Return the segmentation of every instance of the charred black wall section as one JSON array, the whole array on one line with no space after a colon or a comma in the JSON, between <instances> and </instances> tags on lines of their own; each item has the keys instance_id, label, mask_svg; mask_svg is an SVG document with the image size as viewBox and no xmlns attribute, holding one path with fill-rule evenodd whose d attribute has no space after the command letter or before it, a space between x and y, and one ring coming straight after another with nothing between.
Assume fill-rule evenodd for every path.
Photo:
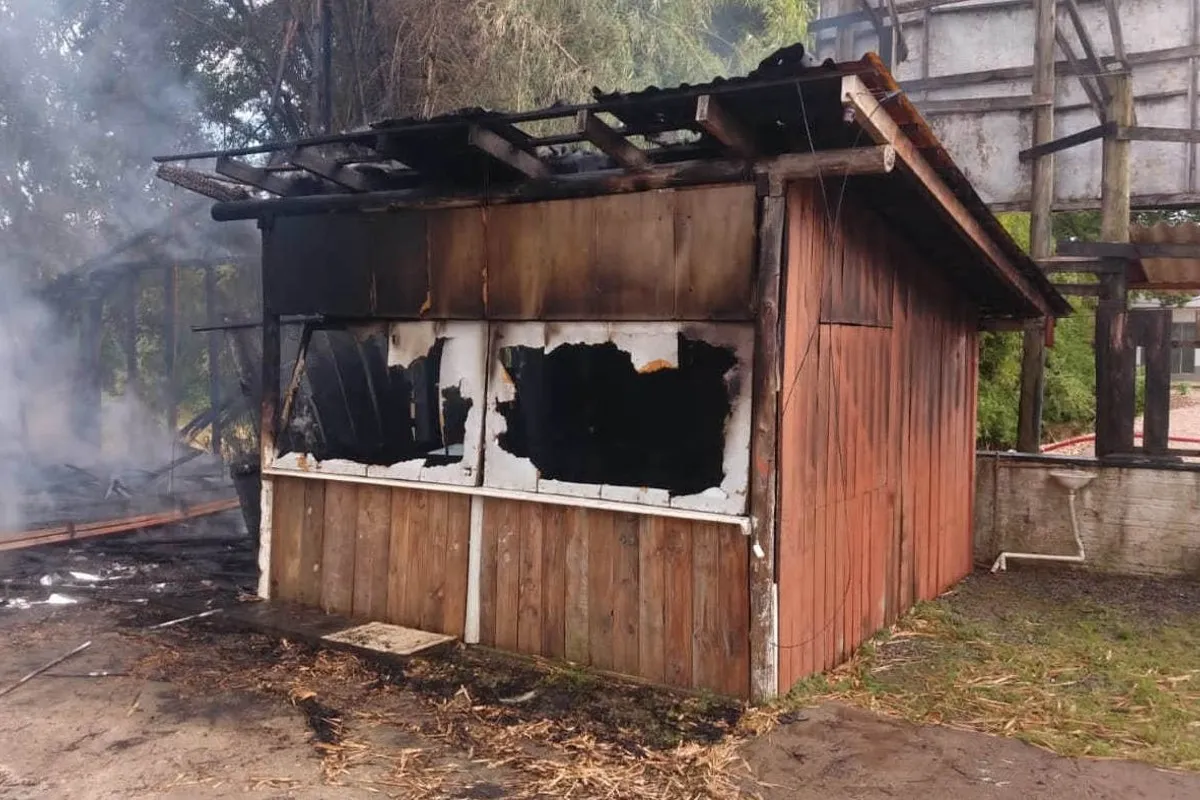
<instances>
[{"instance_id":1,"label":"charred black wall section","mask_svg":"<svg viewBox=\"0 0 1200 800\"><path fill-rule=\"evenodd\" d=\"M531 460L543 478L579 483L660 488L674 495L694 494L722 484L726 421L730 413L732 392L724 377L738 362L733 351L679 335L678 367L638 372L629 354L613 344L564 344L547 353L536 347L504 347L499 355L516 388L515 399L496 406L507 423L507 431L499 435L499 446L513 455Z\"/></svg>"},{"instance_id":2,"label":"charred black wall section","mask_svg":"<svg viewBox=\"0 0 1200 800\"><path fill-rule=\"evenodd\" d=\"M278 442L280 453L306 453L318 460L343 459L370 465L385 466L419 458L430 466L461 462L467 415L474 401L463 396L457 386L440 386L439 379L444 339L438 339L427 353L405 366L387 366L388 337L384 331L368 335L342 330L330 330L314 333L305 361L305 380Z\"/></svg>"}]
</instances>

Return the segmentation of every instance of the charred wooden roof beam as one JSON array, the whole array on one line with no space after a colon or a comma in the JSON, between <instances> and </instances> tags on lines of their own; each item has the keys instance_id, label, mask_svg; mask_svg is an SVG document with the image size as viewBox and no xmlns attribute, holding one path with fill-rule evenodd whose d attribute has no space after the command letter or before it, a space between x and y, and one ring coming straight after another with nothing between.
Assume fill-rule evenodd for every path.
<instances>
[{"instance_id":1,"label":"charred wooden roof beam","mask_svg":"<svg viewBox=\"0 0 1200 800\"><path fill-rule=\"evenodd\" d=\"M582 109L577 115L576 126L579 133L621 167L630 172L642 172L652 167L653 163L645 152L633 144L620 132L610 126L593 113Z\"/></svg>"},{"instance_id":2,"label":"charred wooden roof beam","mask_svg":"<svg viewBox=\"0 0 1200 800\"><path fill-rule=\"evenodd\" d=\"M707 134L719 142L734 155L747 159L753 159L758 153L758 147L751 132L712 95L703 95L697 98L695 121Z\"/></svg>"},{"instance_id":3,"label":"charred wooden roof beam","mask_svg":"<svg viewBox=\"0 0 1200 800\"><path fill-rule=\"evenodd\" d=\"M218 174L239 182L279 196L289 195L292 185L291 181L270 173L266 170L245 163L228 156L218 156L215 169Z\"/></svg>"},{"instance_id":4,"label":"charred wooden roof beam","mask_svg":"<svg viewBox=\"0 0 1200 800\"><path fill-rule=\"evenodd\" d=\"M297 147L289 153L288 160L296 166L351 192L365 192L381 188L366 175L350 166L344 165L323 156L312 148Z\"/></svg>"},{"instance_id":5,"label":"charred wooden roof beam","mask_svg":"<svg viewBox=\"0 0 1200 800\"><path fill-rule=\"evenodd\" d=\"M493 122L493 126L508 129L509 137L504 136L495 130L477 124L471 126L468 137L471 145L496 160L529 178L536 179L549 178L552 174L551 169L533 153L515 143L526 137L511 125L496 126Z\"/></svg>"}]
</instances>

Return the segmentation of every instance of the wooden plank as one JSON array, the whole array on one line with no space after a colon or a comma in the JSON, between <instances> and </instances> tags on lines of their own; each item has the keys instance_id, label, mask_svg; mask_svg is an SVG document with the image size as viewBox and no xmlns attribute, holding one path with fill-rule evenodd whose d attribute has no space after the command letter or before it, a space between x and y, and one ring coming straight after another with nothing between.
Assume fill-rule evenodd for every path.
<instances>
[{"instance_id":1,"label":"wooden plank","mask_svg":"<svg viewBox=\"0 0 1200 800\"><path fill-rule=\"evenodd\" d=\"M693 552L692 523L670 518L662 520L662 546L660 552L663 562L662 598L664 603L663 612L663 658L664 682L672 686L693 687L693 605L692 600L694 584L692 556Z\"/></svg>"},{"instance_id":2,"label":"wooden plank","mask_svg":"<svg viewBox=\"0 0 1200 800\"><path fill-rule=\"evenodd\" d=\"M466 602L467 591L471 497L448 494L446 556L442 582L444 587L443 614L439 630L449 635L461 638L465 630Z\"/></svg>"},{"instance_id":3,"label":"wooden plank","mask_svg":"<svg viewBox=\"0 0 1200 800\"><path fill-rule=\"evenodd\" d=\"M214 168L217 174L243 184L280 196L288 195L293 186L292 181L228 156L218 156Z\"/></svg>"},{"instance_id":4,"label":"wooden plank","mask_svg":"<svg viewBox=\"0 0 1200 800\"><path fill-rule=\"evenodd\" d=\"M408 596L409 565L411 560L408 518L416 490L396 488L391 490L391 509L389 523L389 533L386 620L394 624L404 624L404 620L411 619L406 600Z\"/></svg>"},{"instance_id":5,"label":"wooden plank","mask_svg":"<svg viewBox=\"0 0 1200 800\"><path fill-rule=\"evenodd\" d=\"M615 668L615 657L614 652L615 580L619 546L613 512L590 511L587 518L586 536L588 545L588 569L589 661L595 668L611 670Z\"/></svg>"},{"instance_id":6,"label":"wooden plank","mask_svg":"<svg viewBox=\"0 0 1200 800\"><path fill-rule=\"evenodd\" d=\"M304 496L303 503L304 517L300 545L300 583L297 599L300 604L319 608L321 599L324 521L325 482L316 480L305 480L304 485Z\"/></svg>"},{"instance_id":7,"label":"wooden plank","mask_svg":"<svg viewBox=\"0 0 1200 800\"><path fill-rule=\"evenodd\" d=\"M693 651L692 672L693 686L720 692L725 684L722 643L724 635L721 626L723 620L719 579L720 569L720 528L708 524L692 523L693 549Z\"/></svg>"},{"instance_id":8,"label":"wooden plank","mask_svg":"<svg viewBox=\"0 0 1200 800\"><path fill-rule=\"evenodd\" d=\"M651 168L653 164L647 154L589 110L579 110L576 119L576 130L595 146L625 170L636 172L642 172Z\"/></svg>"},{"instance_id":9,"label":"wooden plank","mask_svg":"<svg viewBox=\"0 0 1200 800\"><path fill-rule=\"evenodd\" d=\"M496 647L496 627L499 529L494 520L496 500L485 500L481 537L480 600L480 644Z\"/></svg>"},{"instance_id":10,"label":"wooden plank","mask_svg":"<svg viewBox=\"0 0 1200 800\"><path fill-rule=\"evenodd\" d=\"M675 264L674 317L680 319L749 319L753 312L754 268L756 252L756 196L752 184L723 187L710 187L675 192Z\"/></svg>"},{"instance_id":11,"label":"wooden plank","mask_svg":"<svg viewBox=\"0 0 1200 800\"><path fill-rule=\"evenodd\" d=\"M720 625L722 634L719 655L723 680L721 691L734 697L747 697L751 691L751 663L752 659L750 589L750 561L749 544L740 531L729 526L718 526L719 548L718 562L720 607L723 613ZM772 657L774 648L769 647Z\"/></svg>"},{"instance_id":12,"label":"wooden plank","mask_svg":"<svg viewBox=\"0 0 1200 800\"><path fill-rule=\"evenodd\" d=\"M565 658L567 557L568 541L567 507L546 505L542 506L543 532L541 577L542 581L542 624L540 653L553 658Z\"/></svg>"},{"instance_id":13,"label":"wooden plank","mask_svg":"<svg viewBox=\"0 0 1200 800\"><path fill-rule=\"evenodd\" d=\"M921 154L875 97L856 76L843 77L842 94L844 103L854 111L857 121L877 143L893 145L897 156L938 203L963 237L986 257L988 267L1000 278L1014 287L1033 308L1048 316L1053 316L1053 310L1044 296L1019 272L979 222L963 205Z\"/></svg>"},{"instance_id":14,"label":"wooden plank","mask_svg":"<svg viewBox=\"0 0 1200 800\"><path fill-rule=\"evenodd\" d=\"M702 95L697 98L695 121L702 130L720 143L735 156L745 159L755 159L759 149L750 130L734 116L712 95Z\"/></svg>"},{"instance_id":15,"label":"wooden plank","mask_svg":"<svg viewBox=\"0 0 1200 800\"><path fill-rule=\"evenodd\" d=\"M495 513L492 522L497 528L496 611L495 636L495 647L505 650L518 651L519 645L520 559L520 545L521 503L514 501L501 500L494 503ZM485 527L489 524L488 515L485 511ZM488 501L489 511L494 502Z\"/></svg>"},{"instance_id":16,"label":"wooden plank","mask_svg":"<svg viewBox=\"0 0 1200 800\"><path fill-rule=\"evenodd\" d=\"M307 148L299 147L292 150L286 157L292 164L314 175L324 179L340 187L353 192L366 192L379 187L379 184L388 182L372 180L372 175L360 171L349 165L343 165L334 160L322 156L316 148Z\"/></svg>"},{"instance_id":17,"label":"wooden plank","mask_svg":"<svg viewBox=\"0 0 1200 800\"><path fill-rule=\"evenodd\" d=\"M401 614L399 618L391 621L404 626L416 628L420 627L428 576L426 566L429 556L428 532L430 519L430 504L433 493L421 490L411 490L407 492L406 513L402 521L404 548L401 553L405 569L404 594L401 600Z\"/></svg>"},{"instance_id":18,"label":"wooden plank","mask_svg":"<svg viewBox=\"0 0 1200 800\"><path fill-rule=\"evenodd\" d=\"M613 668L622 674L639 675L640 638L639 631L640 567L639 518L637 514L615 514L614 523L616 553L613 562L613 626Z\"/></svg>"},{"instance_id":19,"label":"wooden plank","mask_svg":"<svg viewBox=\"0 0 1200 800\"><path fill-rule=\"evenodd\" d=\"M667 683L666 668L665 622L666 610L671 600L666 593L666 572L668 560L664 548L667 518L643 516L639 519L638 612L638 674L642 677L657 683Z\"/></svg>"},{"instance_id":20,"label":"wooden plank","mask_svg":"<svg viewBox=\"0 0 1200 800\"><path fill-rule=\"evenodd\" d=\"M579 663L587 663L590 659L590 608L589 597L590 587L589 564L590 543L589 534L589 511L571 508L565 511L566 561L564 654L567 659Z\"/></svg>"},{"instance_id":21,"label":"wooden plank","mask_svg":"<svg viewBox=\"0 0 1200 800\"><path fill-rule=\"evenodd\" d=\"M444 632L442 628L445 611L445 580L449 534L449 506L452 495L442 492L429 492L427 525L424 530L410 531L410 535L425 538L424 557L421 563L423 592L420 609L420 629L425 631Z\"/></svg>"},{"instance_id":22,"label":"wooden plank","mask_svg":"<svg viewBox=\"0 0 1200 800\"><path fill-rule=\"evenodd\" d=\"M391 517L391 490L385 487L373 486L361 486L358 492L357 519L355 530L355 560L352 605L353 617L380 620L387 615L388 581Z\"/></svg>"},{"instance_id":23,"label":"wooden plank","mask_svg":"<svg viewBox=\"0 0 1200 800\"><path fill-rule=\"evenodd\" d=\"M543 537L542 513L545 506L533 503L522 503L519 509L518 552L519 556L519 584L517 614L517 651L529 654L539 654L542 646L542 617L543 583L542 577Z\"/></svg>"},{"instance_id":24,"label":"wooden plank","mask_svg":"<svg viewBox=\"0 0 1200 800\"><path fill-rule=\"evenodd\" d=\"M755 541L761 549L761 557L754 558L747 587L750 609L750 629L753 681L751 696L756 702L778 695L779 654L776 645L776 554L778 543L778 443L780 408L780 375L783 359L780 310L782 285L784 235L787 222L787 205L785 196L770 196L763 199L759 238L755 360L753 372L755 378L752 396L751 480L749 505Z\"/></svg>"},{"instance_id":25,"label":"wooden plank","mask_svg":"<svg viewBox=\"0 0 1200 800\"><path fill-rule=\"evenodd\" d=\"M819 618L817 632L820 637L821 669L826 670L835 666L837 637L835 632L842 595L836 572L838 548L837 523L839 506L836 499L840 474L845 468L835 429L837 416L835 404L836 397L833 385L832 326L823 325L818 340L818 359L820 372L818 408L824 431L825 442L822 454L824 469L824 485L820 492L821 511L818 518L819 554L820 559L816 565Z\"/></svg>"},{"instance_id":26,"label":"wooden plank","mask_svg":"<svg viewBox=\"0 0 1200 800\"><path fill-rule=\"evenodd\" d=\"M327 613L351 615L353 608L356 530L358 514L358 485L331 481L326 483L324 510L324 533L322 563L321 606Z\"/></svg>"},{"instance_id":27,"label":"wooden plank","mask_svg":"<svg viewBox=\"0 0 1200 800\"><path fill-rule=\"evenodd\" d=\"M429 273L429 290L428 309L424 315L430 318L479 319L485 315L485 299L486 248L484 218L486 212L480 209L456 209L431 212L427 217Z\"/></svg>"},{"instance_id":28,"label":"wooden plank","mask_svg":"<svg viewBox=\"0 0 1200 800\"><path fill-rule=\"evenodd\" d=\"M298 601L301 589L301 540L304 523L305 499L305 481L301 479L280 479L275 482L272 521L273 534L271 557L272 581L271 596L284 600Z\"/></svg>"},{"instance_id":29,"label":"wooden plank","mask_svg":"<svg viewBox=\"0 0 1200 800\"><path fill-rule=\"evenodd\" d=\"M505 137L494 131L479 125L472 125L468 134L468 140L471 145L528 178L537 179L548 178L552 174L550 168L533 153L519 146L513 140L518 137ZM505 123L490 123L494 125L502 124L507 128L513 128Z\"/></svg>"},{"instance_id":30,"label":"wooden plank","mask_svg":"<svg viewBox=\"0 0 1200 800\"><path fill-rule=\"evenodd\" d=\"M1075 133L1055 139L1049 140L1018 152L1018 160L1023 163L1034 161L1045 156L1118 133L1114 123L1103 123Z\"/></svg>"},{"instance_id":31,"label":"wooden plank","mask_svg":"<svg viewBox=\"0 0 1200 800\"><path fill-rule=\"evenodd\" d=\"M1130 126L1117 128L1116 133L1117 140L1169 142L1193 144L1200 143L1200 130L1189 128L1155 127L1150 126Z\"/></svg>"},{"instance_id":32,"label":"wooden plank","mask_svg":"<svg viewBox=\"0 0 1200 800\"><path fill-rule=\"evenodd\" d=\"M594 246L591 268L593 298L578 310L605 319L668 319L673 316L675 272L674 230L675 192L660 191L598 198L592 201L594 212ZM555 281L551 284L575 297L580 295L580 284L574 280ZM550 298L555 306L572 307L573 301L559 298L552 294Z\"/></svg>"}]
</instances>

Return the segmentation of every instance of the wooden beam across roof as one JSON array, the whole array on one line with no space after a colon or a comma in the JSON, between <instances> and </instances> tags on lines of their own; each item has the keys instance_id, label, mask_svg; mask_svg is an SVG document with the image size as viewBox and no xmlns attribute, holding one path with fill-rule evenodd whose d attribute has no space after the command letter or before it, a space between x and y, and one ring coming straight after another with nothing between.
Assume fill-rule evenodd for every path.
<instances>
[{"instance_id":1,"label":"wooden beam across roof","mask_svg":"<svg viewBox=\"0 0 1200 800\"><path fill-rule=\"evenodd\" d=\"M250 165L228 156L219 156L216 161L215 170L218 174L247 185L281 196L288 195L292 185L290 181L261 168Z\"/></svg>"},{"instance_id":2,"label":"wooden beam across roof","mask_svg":"<svg viewBox=\"0 0 1200 800\"><path fill-rule=\"evenodd\" d=\"M748 159L756 157L758 149L753 136L738 119L733 116L713 95L702 95L697 99L695 119L698 125L709 135L718 141L734 155Z\"/></svg>"},{"instance_id":3,"label":"wooden beam across roof","mask_svg":"<svg viewBox=\"0 0 1200 800\"><path fill-rule=\"evenodd\" d=\"M977 220L951 190L887 111L857 76L844 76L842 80L841 94L844 105L853 111L856 120L877 143L893 145L897 157L938 204L966 239L983 254L995 273L1015 288L1026 301L1044 316L1054 316L1054 311L1046 297L1034 288Z\"/></svg>"},{"instance_id":4,"label":"wooden beam across roof","mask_svg":"<svg viewBox=\"0 0 1200 800\"><path fill-rule=\"evenodd\" d=\"M639 172L649 169L653 164L647 154L628 140L623 134L614 129L589 110L580 110L577 115L576 124L577 131L620 166L628 171Z\"/></svg>"},{"instance_id":5,"label":"wooden beam across roof","mask_svg":"<svg viewBox=\"0 0 1200 800\"><path fill-rule=\"evenodd\" d=\"M539 179L549 177L552 173L549 167L534 154L523 149L509 139L490 129L479 125L471 125L469 133L469 142L474 147L529 178Z\"/></svg>"},{"instance_id":6,"label":"wooden beam across roof","mask_svg":"<svg viewBox=\"0 0 1200 800\"><path fill-rule=\"evenodd\" d=\"M689 161L657 165L643 172L617 170L589 173L555 175L548 178L495 187L485 195L474 189L420 188L359 194L331 194L217 204L212 211L213 218L219 221L256 218L263 214L302 215L354 210L383 209L438 209L597 196L708 184L751 183L761 178L770 182L856 175L876 175L891 172L896 161L897 149L885 145L784 155L755 162L738 159Z\"/></svg>"},{"instance_id":7,"label":"wooden beam across roof","mask_svg":"<svg viewBox=\"0 0 1200 800\"><path fill-rule=\"evenodd\" d=\"M1148 259L1154 258L1173 259L1200 259L1200 244L1148 243L1090 242L1063 241L1057 244L1058 255L1103 258Z\"/></svg>"},{"instance_id":8,"label":"wooden beam across roof","mask_svg":"<svg viewBox=\"0 0 1200 800\"><path fill-rule=\"evenodd\" d=\"M1093 108L1099 121L1103 123L1107 117L1105 101L1087 73L1088 69L1076 55L1060 26L1055 25L1055 39L1079 81Z\"/></svg>"},{"instance_id":9,"label":"wooden beam across roof","mask_svg":"<svg viewBox=\"0 0 1200 800\"><path fill-rule=\"evenodd\" d=\"M298 147L289 152L288 159L292 164L306 171L352 192L367 192L377 187L362 173L351 167L339 164L334 160L326 158L313 148Z\"/></svg>"}]
</instances>

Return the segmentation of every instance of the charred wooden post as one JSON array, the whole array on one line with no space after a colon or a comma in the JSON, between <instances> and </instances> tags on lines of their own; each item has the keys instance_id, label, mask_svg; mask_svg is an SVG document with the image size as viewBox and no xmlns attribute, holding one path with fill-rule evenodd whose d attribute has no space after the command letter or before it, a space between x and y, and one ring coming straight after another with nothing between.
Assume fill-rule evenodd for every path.
<instances>
[{"instance_id":1,"label":"charred wooden post","mask_svg":"<svg viewBox=\"0 0 1200 800\"><path fill-rule=\"evenodd\" d=\"M750 508L752 535L750 554L750 671L752 700L762 700L778 695L779 651L775 637L777 614L777 573L776 569L778 486L778 440L782 359L781 326L782 265L786 222L786 197L781 190L761 198L756 296L756 337L752 418Z\"/></svg>"},{"instance_id":2,"label":"charred wooden post","mask_svg":"<svg viewBox=\"0 0 1200 800\"><path fill-rule=\"evenodd\" d=\"M262 335L260 424L260 471L264 470L274 461L278 427L277 418L280 394L281 356L281 332L279 315L272 310L265 296L264 303ZM272 518L274 480L266 475L262 475L259 529L259 567L260 573L258 591L260 597L268 599L274 594L271 579L271 549L273 533Z\"/></svg>"},{"instance_id":3,"label":"charred wooden post","mask_svg":"<svg viewBox=\"0 0 1200 800\"><path fill-rule=\"evenodd\" d=\"M99 297L84 298L80 316L79 337L80 345L76 393L73 400L75 433L80 440L96 445L101 442L100 419L101 397L101 352L103 312L103 299Z\"/></svg>"},{"instance_id":4,"label":"charred wooden post","mask_svg":"<svg viewBox=\"0 0 1200 800\"><path fill-rule=\"evenodd\" d=\"M209 332L207 347L210 409L213 413L211 428L211 451L220 459L222 452L222 428L219 410L221 406L220 357L221 350L217 332ZM206 321L210 324L214 324L216 319L217 297L217 287L215 267L207 267L204 271Z\"/></svg>"},{"instance_id":5,"label":"charred wooden post","mask_svg":"<svg viewBox=\"0 0 1200 800\"><path fill-rule=\"evenodd\" d=\"M168 432L172 438L178 435L178 392L176 370L177 344L178 278L176 268L172 266L164 269L164 295L163 336L164 370L163 382L164 390L164 408L166 415Z\"/></svg>"},{"instance_id":6,"label":"charred wooden post","mask_svg":"<svg viewBox=\"0 0 1200 800\"><path fill-rule=\"evenodd\" d=\"M1097 383L1096 455L1100 457L1131 453L1134 447L1135 386L1135 364L1128 336L1127 281L1122 258L1121 268L1101 277L1101 291L1096 318L1095 352ZM1104 140L1102 184L1102 240L1107 243L1128 243L1130 227L1130 142L1112 135ZM1109 75L1111 96L1110 119L1119 126L1129 126L1133 124L1134 110L1131 76L1127 73Z\"/></svg>"},{"instance_id":7,"label":"charred wooden post","mask_svg":"<svg viewBox=\"0 0 1200 800\"><path fill-rule=\"evenodd\" d=\"M1029 323L1024 331L1018 426L1018 449L1024 452L1040 451L1046 351L1045 342L1045 319ZM1038 0L1036 4L1034 77L1032 90L1035 98L1049 100L1049 105L1040 105L1034 110L1033 143L1035 147L1051 141L1054 136L1054 107L1055 81L1054 52L1056 28L1054 0ZM1033 161L1030 246L1032 258L1045 259L1052 255L1052 212L1054 192L1054 155L1040 153Z\"/></svg>"},{"instance_id":8,"label":"charred wooden post","mask_svg":"<svg viewBox=\"0 0 1200 800\"><path fill-rule=\"evenodd\" d=\"M134 271L129 273L126 281L124 349L126 360L126 394L137 394L139 368L137 344L138 340L138 310L139 288L139 273Z\"/></svg>"}]
</instances>

